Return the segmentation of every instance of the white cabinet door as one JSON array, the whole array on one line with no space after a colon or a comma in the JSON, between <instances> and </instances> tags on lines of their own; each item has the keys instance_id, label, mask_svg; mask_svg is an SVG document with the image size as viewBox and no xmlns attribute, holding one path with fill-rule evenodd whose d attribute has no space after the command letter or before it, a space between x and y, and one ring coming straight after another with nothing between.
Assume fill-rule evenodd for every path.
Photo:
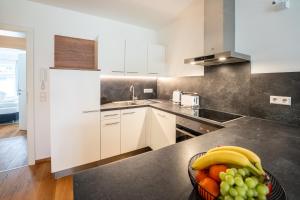
<instances>
[{"instance_id":1,"label":"white cabinet door","mask_svg":"<svg viewBox=\"0 0 300 200\"><path fill-rule=\"evenodd\" d=\"M176 142L176 119L175 115L170 114L156 109L152 109L151 122L151 149L156 150L169 145L177 143Z\"/></svg>"},{"instance_id":2,"label":"white cabinet door","mask_svg":"<svg viewBox=\"0 0 300 200\"><path fill-rule=\"evenodd\" d=\"M122 39L102 38L99 40L98 47L98 59L102 73L103 74L109 74L124 75L125 71L125 62L124 64L125 58L125 40Z\"/></svg>"},{"instance_id":3,"label":"white cabinet door","mask_svg":"<svg viewBox=\"0 0 300 200\"><path fill-rule=\"evenodd\" d=\"M91 71L69 70L64 70L50 69L50 124L51 146L51 171L56 172L92 162L100 160L100 104L100 93L99 72Z\"/></svg>"},{"instance_id":4,"label":"white cabinet door","mask_svg":"<svg viewBox=\"0 0 300 200\"><path fill-rule=\"evenodd\" d=\"M120 118L115 118L117 119L110 119L101 121L101 159L102 159L114 156L120 154L120 144L121 138L120 133L121 129Z\"/></svg>"},{"instance_id":5,"label":"white cabinet door","mask_svg":"<svg viewBox=\"0 0 300 200\"><path fill-rule=\"evenodd\" d=\"M126 40L125 62L125 67L126 75L137 75L146 74L147 66L147 43L145 42L141 42L130 40Z\"/></svg>"},{"instance_id":6,"label":"white cabinet door","mask_svg":"<svg viewBox=\"0 0 300 200\"><path fill-rule=\"evenodd\" d=\"M148 60L147 73L151 75L160 75L164 73L165 71L165 47L161 45L149 44L148 47Z\"/></svg>"},{"instance_id":7,"label":"white cabinet door","mask_svg":"<svg viewBox=\"0 0 300 200\"><path fill-rule=\"evenodd\" d=\"M137 108L135 109L129 109L121 110L121 153L124 153L146 147L146 108Z\"/></svg>"}]
</instances>

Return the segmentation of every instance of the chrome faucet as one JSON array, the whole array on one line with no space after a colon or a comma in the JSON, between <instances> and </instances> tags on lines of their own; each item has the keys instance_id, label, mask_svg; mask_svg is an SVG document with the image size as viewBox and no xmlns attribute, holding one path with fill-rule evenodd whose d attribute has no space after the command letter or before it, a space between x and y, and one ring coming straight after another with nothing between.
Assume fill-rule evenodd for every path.
<instances>
[{"instance_id":1,"label":"chrome faucet","mask_svg":"<svg viewBox=\"0 0 300 200\"><path fill-rule=\"evenodd\" d=\"M132 101L134 102L137 98L137 96L136 98L134 93L135 93L134 85L131 85L130 88L130 92L132 92Z\"/></svg>"}]
</instances>

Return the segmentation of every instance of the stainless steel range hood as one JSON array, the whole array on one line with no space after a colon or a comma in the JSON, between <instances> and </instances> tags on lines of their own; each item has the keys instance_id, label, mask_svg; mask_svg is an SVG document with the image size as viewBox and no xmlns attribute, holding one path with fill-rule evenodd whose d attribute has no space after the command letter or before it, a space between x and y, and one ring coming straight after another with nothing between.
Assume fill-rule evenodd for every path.
<instances>
[{"instance_id":1,"label":"stainless steel range hood","mask_svg":"<svg viewBox=\"0 0 300 200\"><path fill-rule=\"evenodd\" d=\"M185 59L184 62L186 64L209 66L234 63L247 62L251 60L250 56L235 51L235 0L204 0L204 55L192 58Z\"/></svg>"}]
</instances>

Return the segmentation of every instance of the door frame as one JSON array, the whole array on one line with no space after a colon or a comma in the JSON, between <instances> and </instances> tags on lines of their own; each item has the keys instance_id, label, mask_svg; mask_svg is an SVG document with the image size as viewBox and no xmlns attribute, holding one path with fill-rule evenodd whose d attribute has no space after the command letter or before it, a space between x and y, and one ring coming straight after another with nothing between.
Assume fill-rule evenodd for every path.
<instances>
[{"instance_id":1,"label":"door frame","mask_svg":"<svg viewBox=\"0 0 300 200\"><path fill-rule=\"evenodd\" d=\"M26 33L26 80L27 86L26 84L27 108L27 145L28 161L28 165L34 165L35 163L35 115L34 92L34 32L32 28L25 27L5 24L0 24L0 29L2 29L10 31L22 32Z\"/></svg>"}]
</instances>

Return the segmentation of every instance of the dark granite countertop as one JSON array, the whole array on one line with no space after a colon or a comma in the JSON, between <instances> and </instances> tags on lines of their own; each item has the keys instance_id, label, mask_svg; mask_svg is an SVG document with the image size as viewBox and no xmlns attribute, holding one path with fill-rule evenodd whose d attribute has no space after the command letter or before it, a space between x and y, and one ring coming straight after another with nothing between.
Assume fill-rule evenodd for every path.
<instances>
[{"instance_id":1,"label":"dark granite countertop","mask_svg":"<svg viewBox=\"0 0 300 200\"><path fill-rule=\"evenodd\" d=\"M219 145L236 145L245 147L253 150L261 157L264 167L274 175L286 190L289 200L299 199L300 193L300 127L296 127L280 124L277 122L248 117L244 117L228 123L226 123L226 127L202 136L169 146L159 150L146 153L120 161L90 169L74 176L74 195L75 199L79 199L124 200L155 200L194 199L192 188L187 171L187 165L190 158L197 153L202 152ZM151 107L167 107L167 102L166 105L152 104Z\"/></svg>"},{"instance_id":2,"label":"dark granite countertop","mask_svg":"<svg viewBox=\"0 0 300 200\"><path fill-rule=\"evenodd\" d=\"M226 123L222 123L204 118L198 117L198 115L196 112L197 110L185 107L182 107L176 104L173 104L171 101L159 99L153 99L149 101L145 100L139 100L139 103L136 105L126 105L120 102L121 103L110 103L101 105L101 111L106 111L122 109L128 109L142 107L150 107L154 108L173 114L188 118L194 120L199 121L206 122L219 125L222 126L226 126Z\"/></svg>"}]
</instances>

